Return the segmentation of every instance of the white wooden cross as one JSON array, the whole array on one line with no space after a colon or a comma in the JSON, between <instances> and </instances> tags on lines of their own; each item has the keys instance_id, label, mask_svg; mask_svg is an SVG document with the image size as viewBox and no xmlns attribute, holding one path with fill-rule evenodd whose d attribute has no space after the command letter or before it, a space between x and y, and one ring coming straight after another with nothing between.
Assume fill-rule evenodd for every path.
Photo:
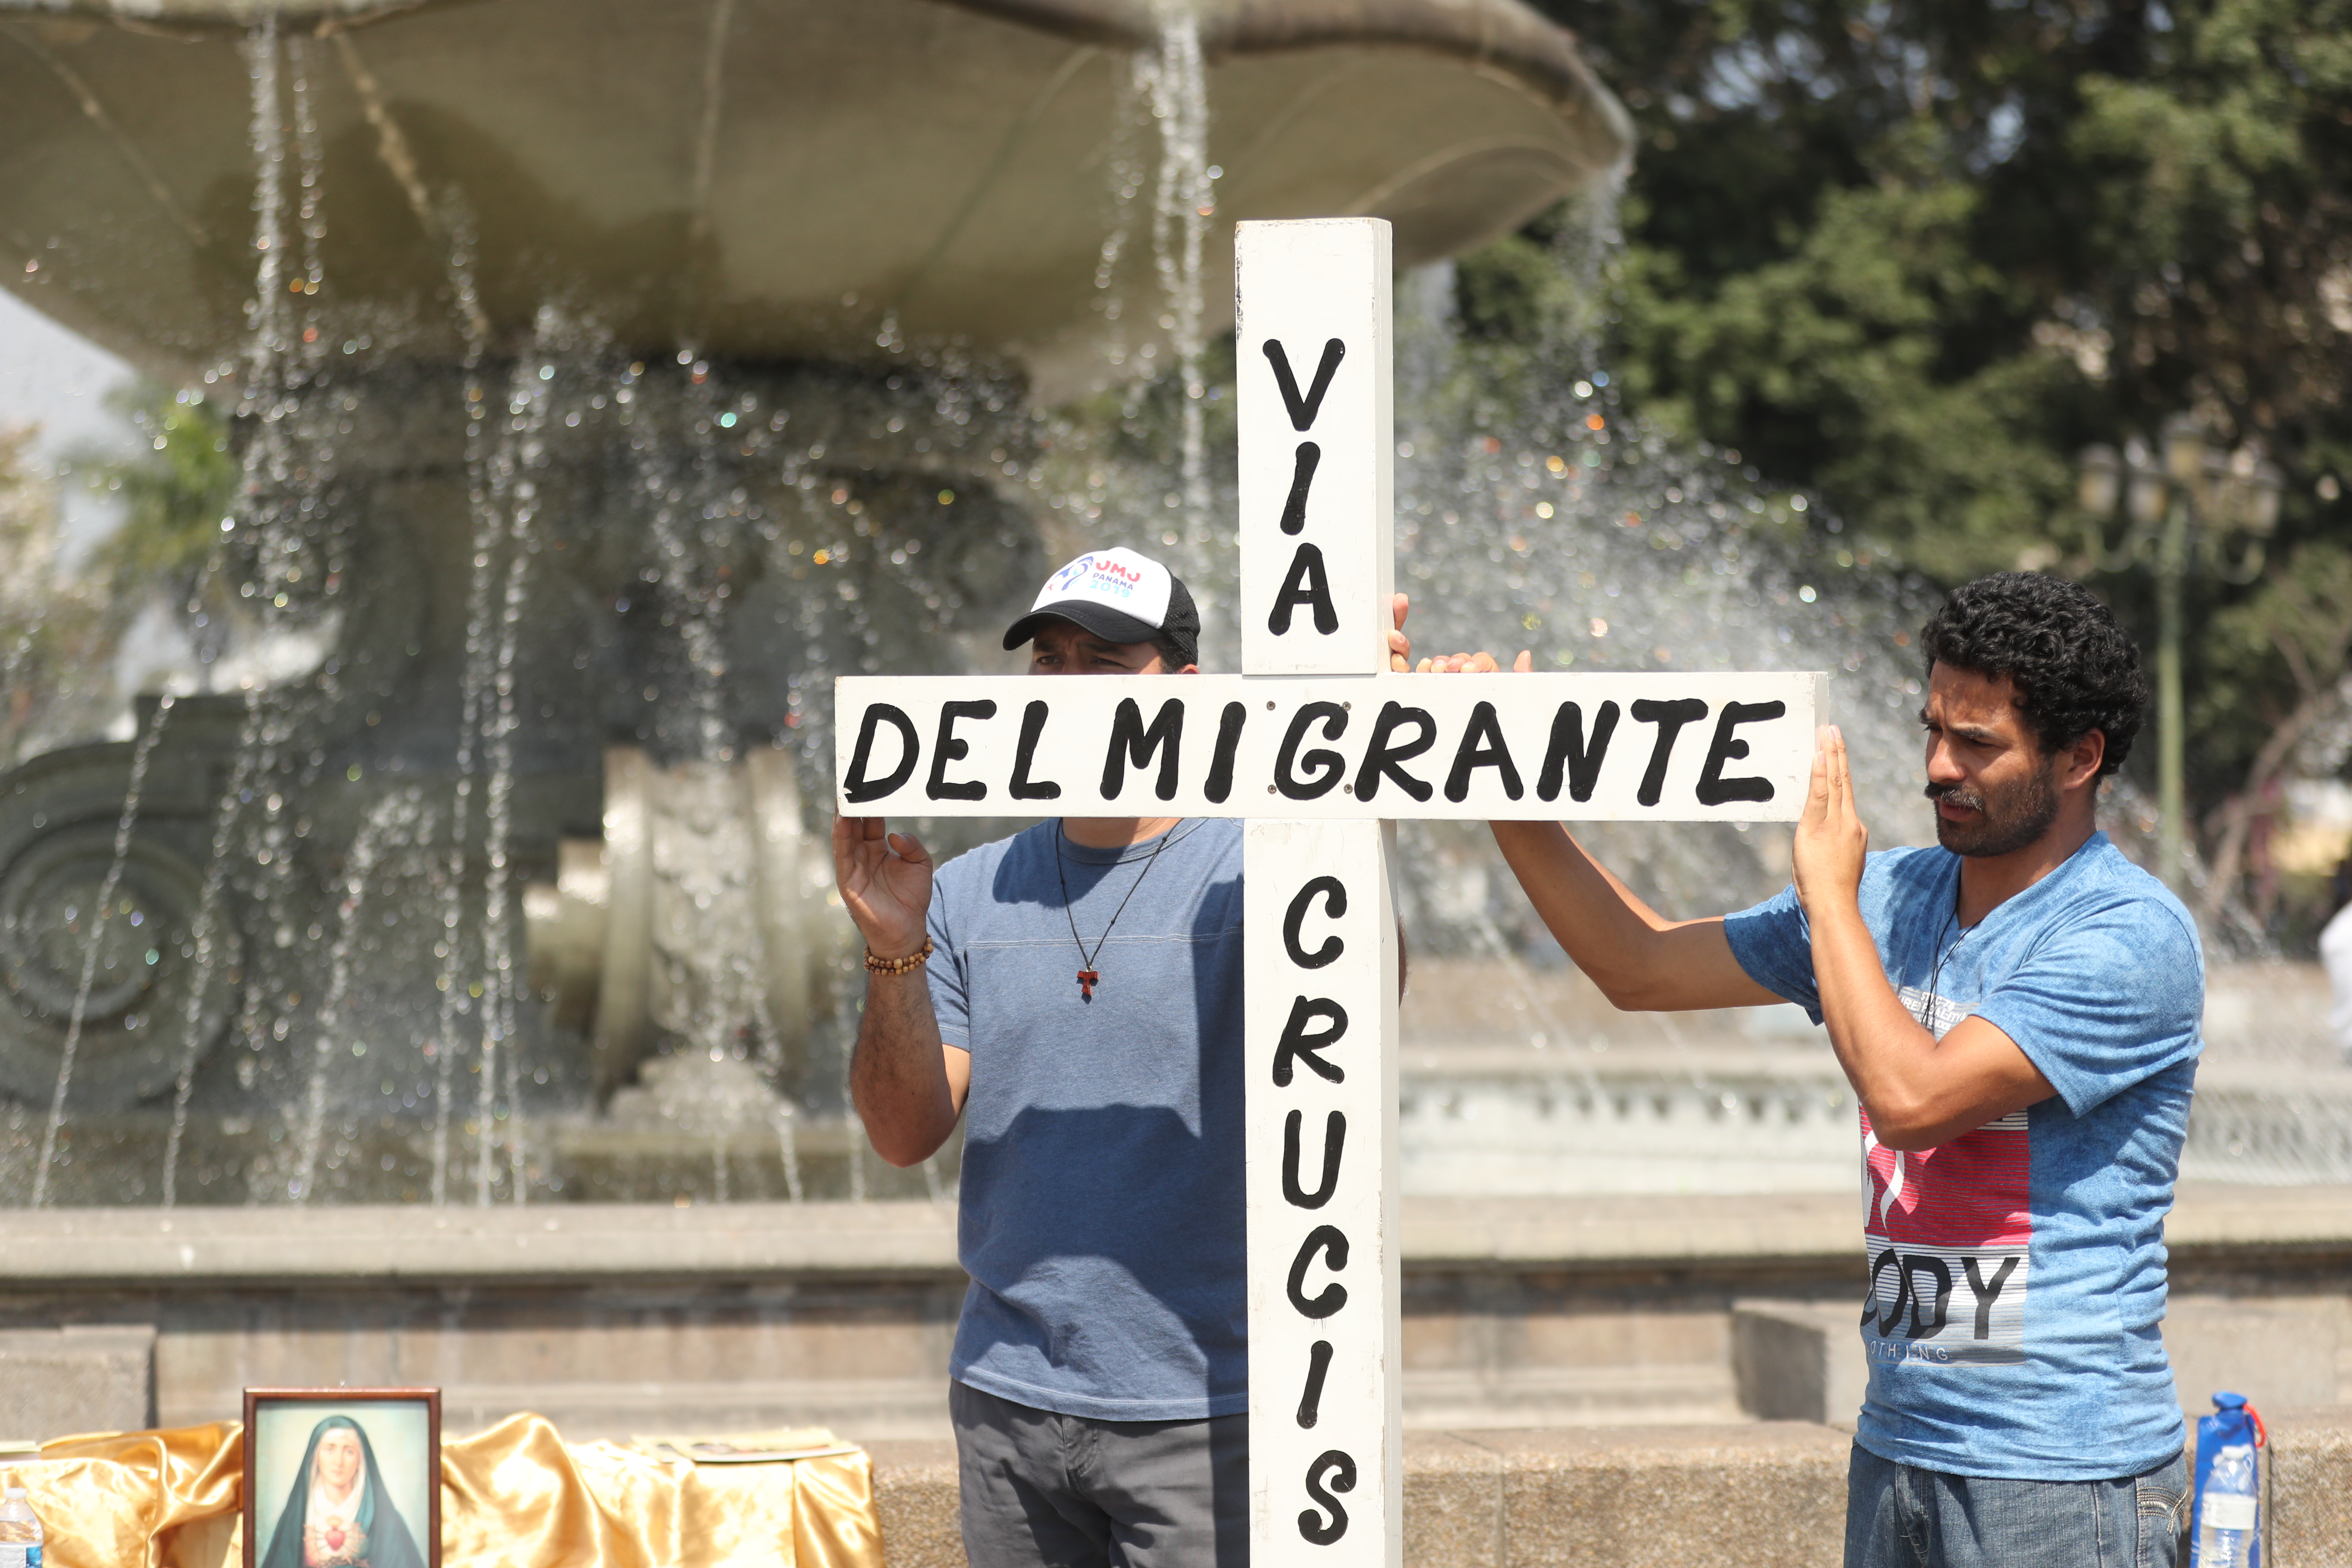
<instances>
[{"instance_id":1,"label":"white wooden cross","mask_svg":"<svg viewBox=\"0 0 2352 1568\"><path fill-rule=\"evenodd\" d=\"M1242 675L1081 679L843 677L835 681L837 810L856 816L1248 816L1244 858L1246 1117L1253 1548L1256 1566L1399 1564L1402 1504L1396 941L1382 818L1794 819L1810 777L1818 676L1798 673L1425 676L1388 673L1392 558L1391 258L1387 222L1356 218L1240 224L1236 240Z\"/></svg>"}]
</instances>

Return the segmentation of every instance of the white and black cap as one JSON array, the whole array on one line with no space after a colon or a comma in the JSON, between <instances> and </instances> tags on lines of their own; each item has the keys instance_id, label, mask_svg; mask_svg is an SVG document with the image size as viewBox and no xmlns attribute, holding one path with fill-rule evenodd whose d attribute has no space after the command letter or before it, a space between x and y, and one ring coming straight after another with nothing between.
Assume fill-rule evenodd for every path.
<instances>
[{"instance_id":1,"label":"white and black cap","mask_svg":"<svg viewBox=\"0 0 2352 1568\"><path fill-rule=\"evenodd\" d=\"M1179 652L1178 665L1197 664L1200 622L1196 605L1185 584L1158 562L1123 547L1084 553L1056 571L1046 582L1029 611L1006 631L1003 646L1010 651L1031 640L1046 620L1063 619L1117 645L1164 641Z\"/></svg>"}]
</instances>

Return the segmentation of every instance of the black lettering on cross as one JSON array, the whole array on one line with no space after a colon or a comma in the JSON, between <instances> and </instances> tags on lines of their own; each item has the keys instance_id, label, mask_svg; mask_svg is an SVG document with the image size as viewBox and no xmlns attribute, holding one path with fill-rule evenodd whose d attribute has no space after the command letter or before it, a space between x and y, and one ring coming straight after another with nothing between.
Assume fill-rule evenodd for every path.
<instances>
[{"instance_id":1,"label":"black lettering on cross","mask_svg":"<svg viewBox=\"0 0 2352 1568\"><path fill-rule=\"evenodd\" d=\"M1139 704L1132 699L1121 699L1116 710L1099 788L1105 800L1116 800L1123 789L1129 763L1141 769L1157 752L1160 766L1153 792L1160 800L1171 800L1177 792L1185 704L1180 696L1167 699L1147 729Z\"/></svg>"},{"instance_id":2,"label":"black lettering on cross","mask_svg":"<svg viewBox=\"0 0 2352 1568\"><path fill-rule=\"evenodd\" d=\"M1272 606L1267 627L1276 636L1287 636L1295 610L1306 609L1318 636L1336 634L1340 624L1322 550L1314 542L1301 539ZM1294 430L1303 434L1312 426L1346 352L1343 341L1334 336L1325 342L1311 384L1302 395L1286 349L1277 339L1265 339L1261 349L1269 362ZM1295 536L1306 531L1309 493L1323 452L1318 443L1301 440L1294 453L1293 476L1278 522L1282 534Z\"/></svg>"}]
</instances>

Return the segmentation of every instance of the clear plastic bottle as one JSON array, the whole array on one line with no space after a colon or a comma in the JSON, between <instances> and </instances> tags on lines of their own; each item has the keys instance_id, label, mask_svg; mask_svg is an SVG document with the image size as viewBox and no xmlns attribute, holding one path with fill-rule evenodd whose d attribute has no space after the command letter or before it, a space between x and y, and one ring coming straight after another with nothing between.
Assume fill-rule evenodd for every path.
<instances>
[{"instance_id":1,"label":"clear plastic bottle","mask_svg":"<svg viewBox=\"0 0 2352 1568\"><path fill-rule=\"evenodd\" d=\"M2221 1447L2214 1459L2203 1490L2194 1558L2197 1568L2249 1568L2257 1521L2258 1472L2253 1446L2232 1444Z\"/></svg>"},{"instance_id":2,"label":"clear plastic bottle","mask_svg":"<svg viewBox=\"0 0 2352 1568\"><path fill-rule=\"evenodd\" d=\"M0 1568L42 1568L44 1532L41 1521L29 1504L26 1489L13 1486L5 1489L4 1500L0 1500Z\"/></svg>"}]
</instances>

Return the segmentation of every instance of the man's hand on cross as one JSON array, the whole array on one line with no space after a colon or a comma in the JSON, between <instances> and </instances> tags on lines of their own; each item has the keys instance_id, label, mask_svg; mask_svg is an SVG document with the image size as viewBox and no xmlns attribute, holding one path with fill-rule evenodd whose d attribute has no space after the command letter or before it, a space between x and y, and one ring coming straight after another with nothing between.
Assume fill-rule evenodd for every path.
<instances>
[{"instance_id":1,"label":"man's hand on cross","mask_svg":"<svg viewBox=\"0 0 2352 1568\"><path fill-rule=\"evenodd\" d=\"M1496 657L1490 652L1459 653L1425 658L1416 666L1410 665L1410 643L1403 638L1401 631L1391 638L1392 649L1401 645L1402 657L1392 654L1391 668L1400 671L1411 668L1414 673L1461 674L1488 674L1500 672L1502 668ZM1513 673L1532 673L1532 651L1522 649L1510 668ZM1402 610L1399 616L1400 629L1402 623Z\"/></svg>"},{"instance_id":2,"label":"man's hand on cross","mask_svg":"<svg viewBox=\"0 0 2352 1568\"><path fill-rule=\"evenodd\" d=\"M1496 673L1501 668L1495 656L1485 651L1423 658L1416 667L1412 660L1412 643L1404 629L1410 605L1408 595L1400 593L1393 595L1392 606L1395 629L1389 635L1390 669L1394 673ZM1515 673L1532 672L1532 652L1522 649L1512 668Z\"/></svg>"},{"instance_id":3,"label":"man's hand on cross","mask_svg":"<svg viewBox=\"0 0 2352 1568\"><path fill-rule=\"evenodd\" d=\"M837 882L845 905L874 955L886 959L909 956L922 948L931 892L933 865L927 850L913 836L889 832L884 818L835 816L833 826L833 849Z\"/></svg>"},{"instance_id":4,"label":"man's hand on cross","mask_svg":"<svg viewBox=\"0 0 2352 1568\"><path fill-rule=\"evenodd\" d=\"M1817 747L1807 804L1793 837L1793 882L1804 909L1816 919L1832 900L1842 906L1853 904L1857 898L1868 847L1868 830L1856 811L1845 744L1837 726L1822 726L1817 732Z\"/></svg>"}]
</instances>

